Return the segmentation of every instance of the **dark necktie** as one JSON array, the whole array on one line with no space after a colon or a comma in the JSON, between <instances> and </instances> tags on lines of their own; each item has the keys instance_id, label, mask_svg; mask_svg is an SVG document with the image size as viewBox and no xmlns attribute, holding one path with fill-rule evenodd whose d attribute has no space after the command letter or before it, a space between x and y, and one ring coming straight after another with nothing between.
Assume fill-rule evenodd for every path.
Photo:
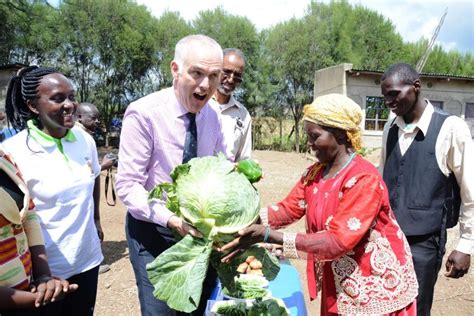
<instances>
[{"instance_id":1,"label":"dark necktie","mask_svg":"<svg viewBox=\"0 0 474 316\"><path fill-rule=\"evenodd\" d=\"M197 131L195 117L195 113L191 113L189 111L186 115L189 121L189 123L188 127L186 131L186 135L184 148L183 155L183 159L182 164L186 163L191 159L195 157L197 157Z\"/></svg>"}]
</instances>

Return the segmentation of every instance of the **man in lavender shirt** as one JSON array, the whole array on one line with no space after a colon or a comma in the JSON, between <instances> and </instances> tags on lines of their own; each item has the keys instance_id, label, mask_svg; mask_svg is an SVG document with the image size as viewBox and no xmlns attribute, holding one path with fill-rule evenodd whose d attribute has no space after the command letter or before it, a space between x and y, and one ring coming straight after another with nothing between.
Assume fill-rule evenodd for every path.
<instances>
[{"instance_id":1,"label":"man in lavender shirt","mask_svg":"<svg viewBox=\"0 0 474 316\"><path fill-rule=\"evenodd\" d=\"M125 114L121 134L119 153L119 161L116 185L118 195L128 209L126 224L126 231L131 261L136 279L142 315L180 315L165 304L153 296L153 287L147 278L146 265L175 243L171 229L183 236L187 233L200 238L201 233L167 209L163 201L156 201L149 203L147 199L148 193L155 185L164 182L171 182L170 173L175 167L183 162L183 154L187 129L190 125L187 112L195 113L197 133L197 156L206 156L221 152L225 153L229 159L233 160L227 150L222 132L219 114L207 104L219 84L223 60L222 49L216 41L204 35L193 35L182 38L176 45L174 60L170 63L173 77L173 87L150 94L130 104ZM205 282L200 306L194 315L203 315L207 298L212 290L215 273L209 272L208 284Z\"/></svg>"}]
</instances>

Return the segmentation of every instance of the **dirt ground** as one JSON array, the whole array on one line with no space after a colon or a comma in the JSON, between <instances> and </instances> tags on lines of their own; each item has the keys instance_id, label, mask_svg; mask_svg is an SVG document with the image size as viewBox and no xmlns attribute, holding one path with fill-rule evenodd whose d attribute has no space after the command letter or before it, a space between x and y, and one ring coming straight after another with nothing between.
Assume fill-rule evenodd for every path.
<instances>
[{"instance_id":1,"label":"dirt ground","mask_svg":"<svg viewBox=\"0 0 474 316\"><path fill-rule=\"evenodd\" d=\"M105 240L102 247L105 258L105 262L111 266L111 270L99 276L99 287L95 315L140 315L137 292L133 273L128 254L128 249L124 231L124 222L126 210L119 200L114 208L109 206L105 203L105 197L102 192L101 214L103 229L105 233ZM260 163L265 173L265 177L258 185L262 200L262 206L278 201L285 196L307 166L312 163L311 157L303 154L275 152L271 151L255 151L254 156ZM471 270L469 274L458 280L445 278L442 270L438 278L432 315L474 315L474 276L471 265ZM306 304L309 315L319 315L319 305L317 301L309 302L306 289L305 262L301 261L291 261L300 273L302 287L305 292ZM449 231L447 254L451 251L457 240L457 227ZM288 228L289 231L304 232L304 220ZM377 151L370 153L368 159L375 163L378 161ZM102 173L102 183L105 178L105 173Z\"/></svg>"}]
</instances>

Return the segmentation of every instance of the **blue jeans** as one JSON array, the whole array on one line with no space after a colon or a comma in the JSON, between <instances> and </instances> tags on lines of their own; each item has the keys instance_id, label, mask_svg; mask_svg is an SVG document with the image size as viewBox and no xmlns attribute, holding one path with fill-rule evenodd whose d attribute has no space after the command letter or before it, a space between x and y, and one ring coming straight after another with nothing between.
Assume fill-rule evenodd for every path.
<instances>
[{"instance_id":1,"label":"blue jeans","mask_svg":"<svg viewBox=\"0 0 474 316\"><path fill-rule=\"evenodd\" d=\"M189 315L184 313L178 312L169 308L166 303L155 298L153 294L154 289L153 285L149 281L146 269L146 265L154 260L157 256L176 243L170 230L159 225L142 221L136 219L127 212L126 223L126 233L129 249L129 256L135 275L139 298L141 311L141 315L146 316L179 315ZM199 307L192 315L203 315L206 307L207 300L211 293L216 283L216 274L214 269L209 268L203 287L203 291Z\"/></svg>"}]
</instances>

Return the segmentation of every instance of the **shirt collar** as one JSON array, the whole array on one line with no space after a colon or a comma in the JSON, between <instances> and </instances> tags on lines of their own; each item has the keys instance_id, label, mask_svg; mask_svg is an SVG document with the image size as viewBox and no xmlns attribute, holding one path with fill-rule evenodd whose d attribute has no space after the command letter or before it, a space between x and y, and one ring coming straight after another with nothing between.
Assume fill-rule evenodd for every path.
<instances>
[{"instance_id":1,"label":"shirt collar","mask_svg":"<svg viewBox=\"0 0 474 316\"><path fill-rule=\"evenodd\" d=\"M47 134L42 131L35 125L33 120L29 120L27 123L28 127L29 128L31 137L37 142L44 147L49 147L55 145L56 145L61 142L62 139L63 139L68 142L75 142L77 139L73 132L69 129L67 131L66 135L62 138L60 139L55 138Z\"/></svg>"},{"instance_id":2,"label":"shirt collar","mask_svg":"<svg viewBox=\"0 0 474 316\"><path fill-rule=\"evenodd\" d=\"M430 100L424 99L427 104L418 122L410 124L406 124L402 116L397 116L393 122L391 127L395 124L402 130L409 133L414 132L416 128L422 131L423 135L426 135L431 119L432 115L434 111L433 105L428 101Z\"/></svg>"},{"instance_id":3,"label":"shirt collar","mask_svg":"<svg viewBox=\"0 0 474 316\"><path fill-rule=\"evenodd\" d=\"M214 94L212 98L218 105L220 110L223 111L235 106L235 107L239 108L240 106L240 105L236 100L233 95L232 93L228 102L224 104L219 104L215 95Z\"/></svg>"},{"instance_id":4,"label":"shirt collar","mask_svg":"<svg viewBox=\"0 0 474 316\"><path fill-rule=\"evenodd\" d=\"M84 131L91 135L93 134L93 131L91 131L84 126L83 124L78 121L75 122L75 126L76 126L80 128Z\"/></svg>"},{"instance_id":5,"label":"shirt collar","mask_svg":"<svg viewBox=\"0 0 474 316\"><path fill-rule=\"evenodd\" d=\"M169 104L174 104L174 106L171 106L170 110L172 115L177 118L181 117L185 115L189 112L185 107L185 106L181 104L177 98L175 92L174 94L174 89L170 89L172 90L172 95L171 97L174 101ZM204 110L207 105L207 104L197 113L196 114L196 120Z\"/></svg>"}]
</instances>

